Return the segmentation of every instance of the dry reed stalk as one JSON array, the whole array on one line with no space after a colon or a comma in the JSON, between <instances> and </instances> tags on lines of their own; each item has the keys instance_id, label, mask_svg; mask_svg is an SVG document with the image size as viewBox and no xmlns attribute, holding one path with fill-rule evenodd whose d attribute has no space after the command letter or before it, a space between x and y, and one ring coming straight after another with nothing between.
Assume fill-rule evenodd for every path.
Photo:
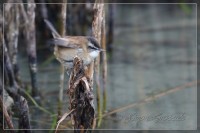
<instances>
[{"instance_id":1,"label":"dry reed stalk","mask_svg":"<svg viewBox=\"0 0 200 133\"><path fill-rule=\"evenodd\" d=\"M103 0L96 0L94 4L94 7L93 8L95 12L92 27L94 37L96 38L100 45L100 42L102 42L102 23L105 18L104 17L103 10L104 12L104 5ZM99 127L101 123L101 119L102 113L101 107L100 86L100 79L99 81L100 74L99 76L100 71L99 67L100 63L100 57L97 57L95 61L95 79L97 90L96 88L97 92L97 110L98 110L97 114L100 119L98 121L98 125Z\"/></svg>"},{"instance_id":2,"label":"dry reed stalk","mask_svg":"<svg viewBox=\"0 0 200 133\"><path fill-rule=\"evenodd\" d=\"M66 32L66 19L67 5L67 1L63 0L61 0L61 3L63 3L58 6L60 6L60 10L58 14L59 15L58 20L57 26L58 28L58 32L61 36L65 36ZM64 82L65 70L63 65L61 63L60 70L60 85L59 96L58 111L58 116L62 114L62 106L63 98Z\"/></svg>"},{"instance_id":3,"label":"dry reed stalk","mask_svg":"<svg viewBox=\"0 0 200 133\"><path fill-rule=\"evenodd\" d=\"M192 86L199 84L200 84L200 80L194 80L196 81L192 81L182 85L178 86L174 88L169 89L160 93L156 94L152 96L150 96L146 98L135 103L129 104L125 106L123 106L119 108L113 110L109 112L102 115L102 119L103 118L110 115L114 114L118 112L121 112L125 110L139 106L152 101L157 99L163 96L165 96L172 93L176 92L180 90L188 88L188 89Z\"/></svg>"},{"instance_id":4,"label":"dry reed stalk","mask_svg":"<svg viewBox=\"0 0 200 133\"><path fill-rule=\"evenodd\" d=\"M19 26L19 11L18 6L19 5L10 3L8 2L12 2L12 0L9 0L5 5L4 11L5 25L5 30L6 32L4 33L7 45L9 50L9 54L12 62L15 75L15 79L19 82L20 80L19 73L19 69L17 61L18 45Z\"/></svg>"},{"instance_id":5,"label":"dry reed stalk","mask_svg":"<svg viewBox=\"0 0 200 133\"><path fill-rule=\"evenodd\" d=\"M102 71L103 85L102 90L103 88L103 107L102 111L105 112L106 110L106 106L107 98L106 89L107 73L107 56L106 52L104 52L103 51L102 56L103 63L102 68L103 66ZM102 25L102 47L105 51L106 50L106 33L105 18L105 11L104 9L102 14L103 14L102 18L103 16Z\"/></svg>"},{"instance_id":6,"label":"dry reed stalk","mask_svg":"<svg viewBox=\"0 0 200 133\"><path fill-rule=\"evenodd\" d=\"M27 2L27 11L25 10L23 5L21 4L20 8L21 10L22 16L25 22L26 22L25 25L24 35L26 36L27 53L28 55L29 67L31 78L32 92L32 96L37 99L39 99L38 85L37 78L37 60L36 47L35 24L35 6L34 0L30 0L28 1Z\"/></svg>"},{"instance_id":7,"label":"dry reed stalk","mask_svg":"<svg viewBox=\"0 0 200 133\"><path fill-rule=\"evenodd\" d=\"M108 46L108 50L112 56L113 43L112 45L113 41L113 29L114 25L113 20L114 22L113 17L114 14L113 9L113 4L108 4L108 14L109 12L108 17L108 37L107 42Z\"/></svg>"}]
</instances>

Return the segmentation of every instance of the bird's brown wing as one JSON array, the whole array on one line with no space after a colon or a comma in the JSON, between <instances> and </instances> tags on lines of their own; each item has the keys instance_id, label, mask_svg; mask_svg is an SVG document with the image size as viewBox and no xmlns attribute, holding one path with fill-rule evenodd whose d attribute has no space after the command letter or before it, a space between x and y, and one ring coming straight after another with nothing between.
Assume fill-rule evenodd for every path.
<instances>
[{"instance_id":1,"label":"bird's brown wing","mask_svg":"<svg viewBox=\"0 0 200 133\"><path fill-rule=\"evenodd\" d=\"M74 49L78 48L82 48L81 47L77 42L70 39L62 38L55 38L51 40L50 43L52 43L58 46L69 48L74 48Z\"/></svg>"},{"instance_id":2,"label":"bird's brown wing","mask_svg":"<svg viewBox=\"0 0 200 133\"><path fill-rule=\"evenodd\" d=\"M63 38L61 37L52 39L52 42L50 42L58 46L69 48L73 48L75 49L80 48L84 50L87 50L87 42L88 44L86 37L80 36L66 36Z\"/></svg>"}]
</instances>

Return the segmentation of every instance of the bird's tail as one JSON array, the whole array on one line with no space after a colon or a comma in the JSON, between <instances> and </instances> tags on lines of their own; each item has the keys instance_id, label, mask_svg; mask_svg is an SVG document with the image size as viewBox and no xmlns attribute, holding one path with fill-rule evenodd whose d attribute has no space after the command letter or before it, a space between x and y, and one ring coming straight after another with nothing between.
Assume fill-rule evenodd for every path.
<instances>
[{"instance_id":1,"label":"bird's tail","mask_svg":"<svg viewBox=\"0 0 200 133\"><path fill-rule=\"evenodd\" d=\"M50 22L46 19L44 19L44 21L49 29L50 29L54 38L60 38L61 37L51 23L52 22Z\"/></svg>"}]
</instances>

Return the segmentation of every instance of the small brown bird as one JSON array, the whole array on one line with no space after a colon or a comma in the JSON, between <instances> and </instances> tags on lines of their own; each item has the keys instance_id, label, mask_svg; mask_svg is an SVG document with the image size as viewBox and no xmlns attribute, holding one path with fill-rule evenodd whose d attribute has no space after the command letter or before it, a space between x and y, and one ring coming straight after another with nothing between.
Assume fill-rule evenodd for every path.
<instances>
[{"instance_id":1,"label":"small brown bird","mask_svg":"<svg viewBox=\"0 0 200 133\"><path fill-rule=\"evenodd\" d=\"M50 22L46 19L44 20L46 24L51 31L54 38L55 39L52 39L51 43L55 44L54 51L54 55L55 55L57 60L64 65L67 70L72 68L73 67L73 63L74 57L78 56L80 58L83 60L83 64L86 65L90 64L99 54L102 51L106 51L102 49L101 49L99 44L97 40L93 37L87 36L69 36L61 37Z\"/></svg>"}]
</instances>

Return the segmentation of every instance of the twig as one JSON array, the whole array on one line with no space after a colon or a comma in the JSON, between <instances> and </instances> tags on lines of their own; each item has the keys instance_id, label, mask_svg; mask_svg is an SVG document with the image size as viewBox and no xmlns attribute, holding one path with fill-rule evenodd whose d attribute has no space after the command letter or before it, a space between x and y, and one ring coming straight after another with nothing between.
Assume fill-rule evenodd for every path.
<instances>
[{"instance_id":1,"label":"twig","mask_svg":"<svg viewBox=\"0 0 200 133\"><path fill-rule=\"evenodd\" d=\"M75 109L72 110L68 113L66 112L57 123L56 129L54 130L56 130L55 133L57 133L57 130L61 122L72 113Z\"/></svg>"},{"instance_id":2,"label":"twig","mask_svg":"<svg viewBox=\"0 0 200 133\"><path fill-rule=\"evenodd\" d=\"M50 115L53 115L53 113L52 113L41 106L34 100L35 99L31 97L31 95L24 90L21 89L19 90L21 94L22 92L25 93L35 106L36 107L42 111Z\"/></svg>"},{"instance_id":3,"label":"twig","mask_svg":"<svg viewBox=\"0 0 200 133\"><path fill-rule=\"evenodd\" d=\"M45 121L41 120L30 120L30 122L32 122L40 124L40 125L43 124L46 126L51 126L51 123L49 121L43 120ZM68 126L61 125L58 127L65 128L69 128L69 124ZM16 117L12 117L13 120L18 120L20 119ZM53 130L54 130L54 128L50 128ZM68 124L70 121L67 121Z\"/></svg>"},{"instance_id":4,"label":"twig","mask_svg":"<svg viewBox=\"0 0 200 133\"><path fill-rule=\"evenodd\" d=\"M118 112L122 112L123 111L134 107L139 106L146 103L150 102L159 98L163 96L167 95L171 93L173 93L186 88L186 87L190 87L196 84L200 83L200 80L196 81L194 81L187 83L183 85L178 86L174 88L168 90L157 94L146 98L135 103L129 104L125 106L119 107L121 108L114 109L114 110L102 115L102 118L116 113ZM98 117L97 119L99 119Z\"/></svg>"}]
</instances>

